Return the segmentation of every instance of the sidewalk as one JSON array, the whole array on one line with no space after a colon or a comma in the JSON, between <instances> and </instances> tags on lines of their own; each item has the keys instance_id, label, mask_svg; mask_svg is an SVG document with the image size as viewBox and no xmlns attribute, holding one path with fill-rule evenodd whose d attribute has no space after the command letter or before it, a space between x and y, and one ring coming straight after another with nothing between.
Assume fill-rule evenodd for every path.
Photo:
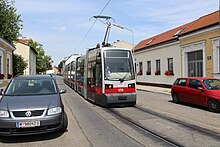
<instances>
[{"instance_id":1,"label":"sidewalk","mask_svg":"<svg viewBox=\"0 0 220 147\"><path fill-rule=\"evenodd\" d=\"M152 86L137 85L136 86L137 91L138 90L152 92L166 94L170 95L171 93L171 88L156 87Z\"/></svg>"}]
</instances>

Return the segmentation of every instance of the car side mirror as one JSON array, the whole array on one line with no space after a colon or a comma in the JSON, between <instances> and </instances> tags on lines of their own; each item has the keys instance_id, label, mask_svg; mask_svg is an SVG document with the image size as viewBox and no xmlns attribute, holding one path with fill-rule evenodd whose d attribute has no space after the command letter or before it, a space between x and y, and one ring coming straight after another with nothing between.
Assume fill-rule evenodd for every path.
<instances>
[{"instance_id":1,"label":"car side mirror","mask_svg":"<svg viewBox=\"0 0 220 147\"><path fill-rule=\"evenodd\" d=\"M58 92L61 94L66 93L66 90L62 89Z\"/></svg>"},{"instance_id":2,"label":"car side mirror","mask_svg":"<svg viewBox=\"0 0 220 147\"><path fill-rule=\"evenodd\" d=\"M197 89L203 92L206 91L202 88L204 87L197 87Z\"/></svg>"}]
</instances>

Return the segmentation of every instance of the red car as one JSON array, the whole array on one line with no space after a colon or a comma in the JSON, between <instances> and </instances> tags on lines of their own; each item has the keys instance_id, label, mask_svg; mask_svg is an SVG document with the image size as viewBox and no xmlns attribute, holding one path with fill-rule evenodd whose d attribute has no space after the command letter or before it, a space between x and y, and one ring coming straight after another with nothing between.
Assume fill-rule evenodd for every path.
<instances>
[{"instance_id":1,"label":"red car","mask_svg":"<svg viewBox=\"0 0 220 147\"><path fill-rule=\"evenodd\" d=\"M208 107L209 110L213 112L219 112L220 110L220 81L219 79L200 77L188 77L186 78L177 78L173 85L171 90L172 98L173 102L177 103L180 102L185 102L199 105L203 106Z\"/></svg>"}]
</instances>

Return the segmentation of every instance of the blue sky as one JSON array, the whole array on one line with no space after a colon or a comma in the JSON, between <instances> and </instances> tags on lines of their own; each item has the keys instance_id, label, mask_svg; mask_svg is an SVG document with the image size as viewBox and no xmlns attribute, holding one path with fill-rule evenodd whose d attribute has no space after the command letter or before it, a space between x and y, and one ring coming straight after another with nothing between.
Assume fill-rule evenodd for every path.
<instances>
[{"instance_id":1,"label":"blue sky","mask_svg":"<svg viewBox=\"0 0 220 147\"><path fill-rule=\"evenodd\" d=\"M32 0L15 0L15 5L18 14L21 14L21 18L23 21L23 28L20 33L25 37L30 38L42 44L46 54L51 56L54 62L53 65L58 65L61 60L65 57L75 53L84 54L87 48L95 46L98 42L102 42L104 35L106 26L98 20L82 43L82 41L95 19L89 19L93 16L98 15L109 0ZM115 21L115 23L133 30L134 34L134 40L135 44L144 39L153 36L198 18L202 16L218 10L219 8L219 0L111 0L110 2L101 15L111 16ZM113 42L117 40L121 40L132 43L132 36L130 31L112 27L109 42Z\"/></svg>"}]
</instances>

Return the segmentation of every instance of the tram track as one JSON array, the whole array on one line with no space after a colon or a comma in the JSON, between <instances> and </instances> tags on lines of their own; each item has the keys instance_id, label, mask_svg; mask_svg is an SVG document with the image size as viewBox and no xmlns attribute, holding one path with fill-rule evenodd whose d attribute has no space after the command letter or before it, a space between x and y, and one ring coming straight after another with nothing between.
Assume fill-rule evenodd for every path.
<instances>
[{"instance_id":1,"label":"tram track","mask_svg":"<svg viewBox=\"0 0 220 147\"><path fill-rule=\"evenodd\" d=\"M134 126L138 129L145 132L149 135L149 134L165 143L169 146L198 146L199 144L203 144L204 139L210 140L209 141L209 143L213 143L214 147L216 144L218 147L219 143L220 137L219 133L194 125L191 124L187 122L184 122L180 120L158 113L148 109L137 106L133 107L125 108L108 108L107 110L122 119L129 124ZM157 120L161 121L161 119L169 124L172 124L170 128L174 126L173 130L177 130L176 136L172 134L171 136L169 133L161 132L159 130L152 127L152 120L155 120L154 124ZM149 115L152 116L150 119L146 119L140 116L140 120L134 118L139 118L134 116L138 114L147 116ZM161 127L170 127L165 125ZM179 134L182 134L183 138L179 137L182 136ZM160 127L159 124L158 127Z\"/></svg>"},{"instance_id":2,"label":"tram track","mask_svg":"<svg viewBox=\"0 0 220 147\"><path fill-rule=\"evenodd\" d=\"M196 131L198 131L203 134L205 135L212 136L212 137L220 140L220 133L218 132L212 131L214 130L207 129L203 127L201 127L197 125L191 124L185 121L181 121L181 120L170 117L166 115L164 115L160 113L150 110L146 108L143 108L139 106L135 106L136 109L137 107L137 109L149 114L154 115L167 120L171 122L177 123L181 125L192 129Z\"/></svg>"},{"instance_id":3,"label":"tram track","mask_svg":"<svg viewBox=\"0 0 220 147\"><path fill-rule=\"evenodd\" d=\"M130 125L132 125L132 127L136 127L134 128L138 129L144 133L148 134L147 135L148 138L149 136L150 135L158 140L161 140L159 141L163 142L164 146L180 147L184 146L175 141L171 139L161 135L159 133L153 132L150 130L146 128L142 125L127 117L121 114L112 108L111 108L107 109L107 110L116 115L121 119Z\"/></svg>"}]
</instances>

